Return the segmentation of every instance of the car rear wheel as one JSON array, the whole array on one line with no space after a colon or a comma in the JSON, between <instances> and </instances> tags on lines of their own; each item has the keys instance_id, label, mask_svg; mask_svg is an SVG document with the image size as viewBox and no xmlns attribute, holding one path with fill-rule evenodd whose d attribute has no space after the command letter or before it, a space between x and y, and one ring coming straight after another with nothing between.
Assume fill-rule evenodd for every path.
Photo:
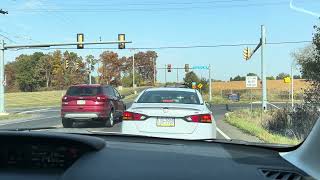
<instances>
[{"instance_id":1,"label":"car rear wheel","mask_svg":"<svg viewBox=\"0 0 320 180\"><path fill-rule=\"evenodd\" d=\"M63 118L62 121L63 127L66 128L72 128L73 124L73 121L72 120Z\"/></svg>"},{"instance_id":2,"label":"car rear wheel","mask_svg":"<svg viewBox=\"0 0 320 180\"><path fill-rule=\"evenodd\" d=\"M113 127L114 123L114 111L112 110L109 115L109 116L106 121L106 125L105 123L106 127Z\"/></svg>"}]
</instances>

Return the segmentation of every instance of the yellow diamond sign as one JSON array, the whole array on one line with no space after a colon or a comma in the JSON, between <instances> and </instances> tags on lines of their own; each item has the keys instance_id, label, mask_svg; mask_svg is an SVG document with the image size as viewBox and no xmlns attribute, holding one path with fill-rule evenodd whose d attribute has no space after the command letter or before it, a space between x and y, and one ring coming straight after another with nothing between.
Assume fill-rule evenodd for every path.
<instances>
[{"instance_id":1,"label":"yellow diamond sign","mask_svg":"<svg viewBox=\"0 0 320 180\"><path fill-rule=\"evenodd\" d=\"M291 78L289 77L285 77L284 79L284 83L290 83L291 82Z\"/></svg>"},{"instance_id":2,"label":"yellow diamond sign","mask_svg":"<svg viewBox=\"0 0 320 180\"><path fill-rule=\"evenodd\" d=\"M203 87L203 84L199 83L197 87L200 89Z\"/></svg>"}]
</instances>

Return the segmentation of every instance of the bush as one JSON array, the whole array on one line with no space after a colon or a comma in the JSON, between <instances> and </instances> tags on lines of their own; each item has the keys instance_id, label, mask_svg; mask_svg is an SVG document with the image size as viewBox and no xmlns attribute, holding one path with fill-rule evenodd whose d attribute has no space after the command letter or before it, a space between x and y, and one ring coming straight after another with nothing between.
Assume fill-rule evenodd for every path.
<instances>
[{"instance_id":1,"label":"bush","mask_svg":"<svg viewBox=\"0 0 320 180\"><path fill-rule=\"evenodd\" d=\"M297 105L295 106L293 111L288 109L281 109L273 112L271 116L271 118L266 119L266 120L263 125L264 127L265 128L271 132L278 133L282 135L290 137L294 137L298 139L305 139L310 132L315 123L319 116L319 112L317 111L316 107L309 105L303 104L305 105Z\"/></svg>"}]
</instances>

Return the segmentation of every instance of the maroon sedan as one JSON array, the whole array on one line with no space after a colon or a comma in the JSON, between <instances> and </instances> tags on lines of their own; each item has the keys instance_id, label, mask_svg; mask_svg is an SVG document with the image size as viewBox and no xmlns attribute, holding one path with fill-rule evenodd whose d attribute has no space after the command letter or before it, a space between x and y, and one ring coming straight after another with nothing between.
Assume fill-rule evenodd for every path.
<instances>
[{"instance_id":1,"label":"maroon sedan","mask_svg":"<svg viewBox=\"0 0 320 180\"><path fill-rule=\"evenodd\" d=\"M83 84L85 85L77 85L69 87L65 95L63 96L62 100L61 115L63 127L68 128L72 127L74 122L82 122L97 121L104 122L107 127L113 127L115 120L121 120L123 111L127 108L126 107L122 100L125 96L121 96L117 90L111 86L106 86L97 84L91 85Z\"/></svg>"}]
</instances>

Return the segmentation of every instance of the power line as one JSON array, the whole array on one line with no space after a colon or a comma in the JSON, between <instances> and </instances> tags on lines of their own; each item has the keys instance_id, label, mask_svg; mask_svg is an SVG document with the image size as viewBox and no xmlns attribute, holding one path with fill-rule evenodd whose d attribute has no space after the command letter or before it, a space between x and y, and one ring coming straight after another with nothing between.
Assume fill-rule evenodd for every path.
<instances>
[{"instance_id":1,"label":"power line","mask_svg":"<svg viewBox=\"0 0 320 180\"><path fill-rule=\"evenodd\" d=\"M205 5L207 6L179 7L169 7L149 8L108 8L110 9L102 8L67 8L61 9L63 8L57 9L59 8L46 9L46 12L52 12L50 13L57 12L107 12L118 12L139 11L165 11L176 10L197 9L204 9L225 8L234 8L239 7L237 8L254 7L263 7L267 6L284 5L288 5L288 2L270 2L268 3L255 3L247 4L227 5L223 5L211 6ZM36 12L43 12L43 10L39 9L32 9L28 10L22 9L17 9L12 11Z\"/></svg>"},{"instance_id":2,"label":"power line","mask_svg":"<svg viewBox=\"0 0 320 180\"><path fill-rule=\"evenodd\" d=\"M229 47L234 47L249 46L253 46L258 45L255 43L240 43L236 44L227 44L207 45L200 45L180 46L171 46L151 47L137 47L125 48L129 50L135 49L142 50L155 50L174 49L186 49L205 48L210 48ZM292 44L298 44L309 43L313 41L303 40L305 41L292 41L272 42L268 42L265 44L273 45ZM74 48L69 47L63 48L46 48L42 50L60 50L58 49L65 50L70 50L77 49L76 47ZM108 50L116 50L119 48L102 48L104 47L92 48L88 47L84 49L93 50L99 50L103 49Z\"/></svg>"}]
</instances>

